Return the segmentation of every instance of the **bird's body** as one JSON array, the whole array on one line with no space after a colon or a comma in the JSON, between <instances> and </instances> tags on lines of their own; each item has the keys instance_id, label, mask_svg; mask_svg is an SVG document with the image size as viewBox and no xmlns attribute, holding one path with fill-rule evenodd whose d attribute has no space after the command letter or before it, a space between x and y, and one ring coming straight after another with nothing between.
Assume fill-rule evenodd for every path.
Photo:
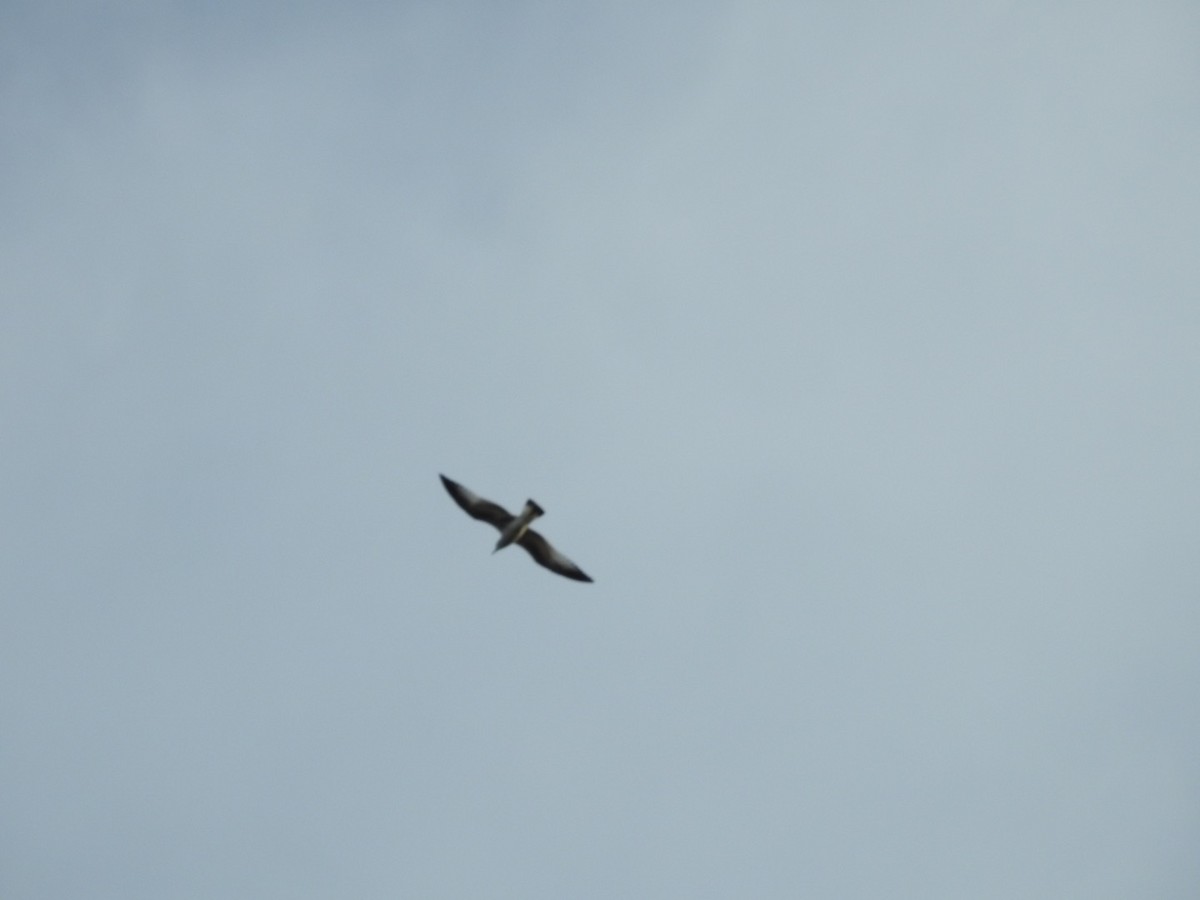
<instances>
[{"instance_id":1,"label":"bird's body","mask_svg":"<svg viewBox=\"0 0 1200 900\"><path fill-rule=\"evenodd\" d=\"M442 482L447 491L459 506L472 517L491 524L501 532L493 553L515 542L526 549L537 563L552 571L565 577L584 582L593 581L577 565L553 548L547 540L529 527L533 520L544 514L544 510L532 499L527 501L520 515L515 516L499 505L483 498L441 474Z\"/></svg>"},{"instance_id":2,"label":"bird's body","mask_svg":"<svg viewBox=\"0 0 1200 900\"><path fill-rule=\"evenodd\" d=\"M512 521L501 529L501 535L493 552L497 552L512 543L519 541L528 530L530 523L545 512L532 500L527 500L525 506L520 515L512 517Z\"/></svg>"}]
</instances>

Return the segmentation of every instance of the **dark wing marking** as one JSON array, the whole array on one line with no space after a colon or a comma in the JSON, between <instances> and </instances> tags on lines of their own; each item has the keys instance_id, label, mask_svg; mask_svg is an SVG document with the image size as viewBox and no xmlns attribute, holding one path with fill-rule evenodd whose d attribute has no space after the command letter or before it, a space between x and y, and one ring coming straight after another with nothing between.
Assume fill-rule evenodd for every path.
<instances>
[{"instance_id":1,"label":"dark wing marking","mask_svg":"<svg viewBox=\"0 0 1200 900\"><path fill-rule=\"evenodd\" d=\"M527 529L517 542L528 551L534 560L541 565L556 573L581 582L593 582L578 566L565 556L554 549L546 539L537 532L531 529Z\"/></svg>"},{"instance_id":2,"label":"dark wing marking","mask_svg":"<svg viewBox=\"0 0 1200 900\"><path fill-rule=\"evenodd\" d=\"M441 480L447 491L455 501L466 513L472 517L489 523L501 530L516 518L499 505L480 497L461 485L441 474Z\"/></svg>"}]
</instances>

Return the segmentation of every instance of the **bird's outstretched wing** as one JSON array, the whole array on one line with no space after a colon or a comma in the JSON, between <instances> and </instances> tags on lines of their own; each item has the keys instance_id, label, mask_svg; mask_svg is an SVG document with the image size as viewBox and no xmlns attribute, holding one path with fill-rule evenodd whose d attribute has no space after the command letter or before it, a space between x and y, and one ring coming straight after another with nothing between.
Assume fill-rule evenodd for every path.
<instances>
[{"instance_id":1,"label":"bird's outstretched wing","mask_svg":"<svg viewBox=\"0 0 1200 900\"><path fill-rule=\"evenodd\" d=\"M593 580L568 558L554 549L548 541L536 531L529 529L516 541L525 548L537 563L558 574L582 582L592 582Z\"/></svg>"},{"instance_id":2,"label":"bird's outstretched wing","mask_svg":"<svg viewBox=\"0 0 1200 900\"><path fill-rule=\"evenodd\" d=\"M493 525L498 529L503 530L515 517L499 505L480 497L468 489L443 475L439 476L447 491L459 506L470 516Z\"/></svg>"}]
</instances>

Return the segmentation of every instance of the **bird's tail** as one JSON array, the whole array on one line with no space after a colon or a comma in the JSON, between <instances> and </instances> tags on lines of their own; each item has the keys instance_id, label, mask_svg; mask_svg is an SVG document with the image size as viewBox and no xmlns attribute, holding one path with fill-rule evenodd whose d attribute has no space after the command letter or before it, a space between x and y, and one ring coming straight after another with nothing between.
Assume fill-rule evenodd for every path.
<instances>
[{"instance_id":1,"label":"bird's tail","mask_svg":"<svg viewBox=\"0 0 1200 900\"><path fill-rule=\"evenodd\" d=\"M543 515L544 511L533 499L527 499L527 507L531 509L535 517Z\"/></svg>"}]
</instances>

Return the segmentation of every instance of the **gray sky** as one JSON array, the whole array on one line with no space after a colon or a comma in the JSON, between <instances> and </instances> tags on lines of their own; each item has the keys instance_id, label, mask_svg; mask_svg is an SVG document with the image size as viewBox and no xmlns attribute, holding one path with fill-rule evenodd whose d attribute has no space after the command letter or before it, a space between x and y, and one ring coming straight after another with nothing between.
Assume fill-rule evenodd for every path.
<instances>
[{"instance_id":1,"label":"gray sky","mask_svg":"<svg viewBox=\"0 0 1200 900\"><path fill-rule=\"evenodd\" d=\"M1193 3L707 3L220 4L4 4L0 15L0 893L11 900L274 898L1180 898L1200 892L1200 465L1200 9ZM439 471L512 508L532 496L548 511L541 530L597 580L585 586L552 576L456 509L436 479Z\"/></svg>"}]
</instances>

